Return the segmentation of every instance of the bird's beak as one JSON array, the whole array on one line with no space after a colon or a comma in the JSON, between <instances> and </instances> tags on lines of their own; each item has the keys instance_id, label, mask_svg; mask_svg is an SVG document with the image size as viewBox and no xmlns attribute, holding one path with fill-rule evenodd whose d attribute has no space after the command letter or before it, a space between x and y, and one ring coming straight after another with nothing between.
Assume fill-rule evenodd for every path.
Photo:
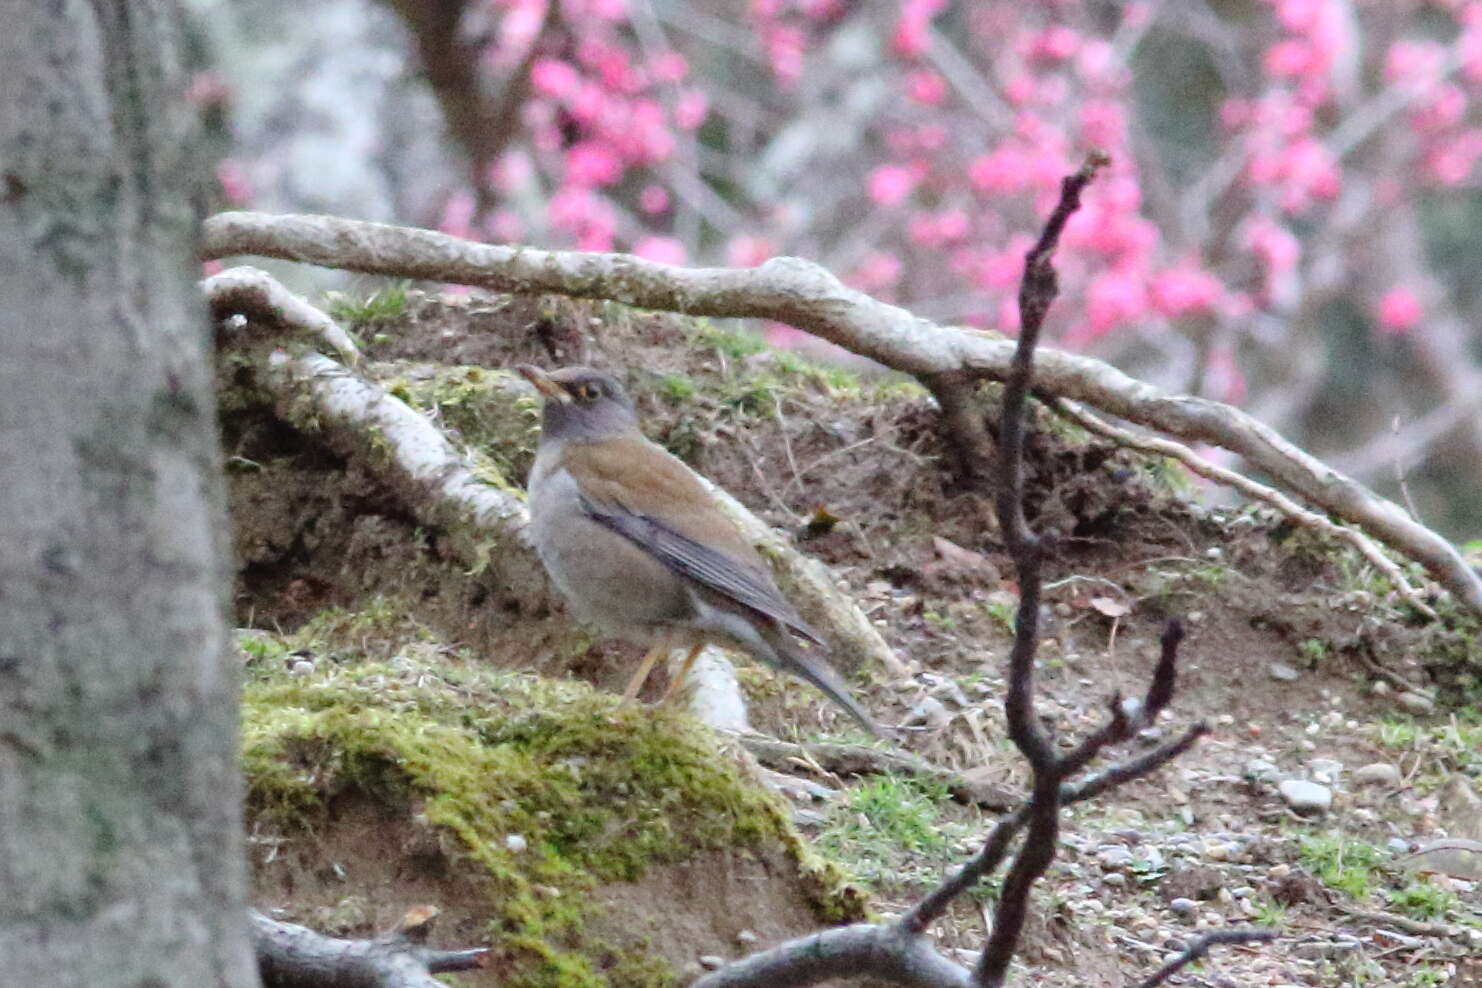
<instances>
[{"instance_id":1,"label":"bird's beak","mask_svg":"<svg viewBox=\"0 0 1482 988\"><path fill-rule=\"evenodd\" d=\"M546 398L557 401L563 404L568 404L572 402L572 396L554 380L542 370L531 365L518 365L516 369Z\"/></svg>"}]
</instances>

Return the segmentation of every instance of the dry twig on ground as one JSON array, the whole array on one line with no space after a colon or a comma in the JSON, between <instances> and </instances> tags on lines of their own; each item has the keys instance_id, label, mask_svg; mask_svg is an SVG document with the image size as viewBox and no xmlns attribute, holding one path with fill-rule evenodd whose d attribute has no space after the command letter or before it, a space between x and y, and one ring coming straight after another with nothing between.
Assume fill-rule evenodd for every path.
<instances>
[{"instance_id":1,"label":"dry twig on ground","mask_svg":"<svg viewBox=\"0 0 1482 988\"><path fill-rule=\"evenodd\" d=\"M254 946L260 975L266 988L444 988L444 983L434 978L434 974L476 970L486 966L489 950L482 948L449 951L429 948L423 944L438 910L423 906L409 911L396 930L385 936L372 939L353 940L330 937L298 925L275 920L255 911L251 912Z\"/></svg>"}]
</instances>

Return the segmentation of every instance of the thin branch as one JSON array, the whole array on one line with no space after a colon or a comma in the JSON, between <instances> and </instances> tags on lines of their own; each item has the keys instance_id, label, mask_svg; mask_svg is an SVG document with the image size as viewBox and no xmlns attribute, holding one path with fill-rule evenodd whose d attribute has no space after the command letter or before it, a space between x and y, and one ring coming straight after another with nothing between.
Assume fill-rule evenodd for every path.
<instances>
[{"instance_id":1,"label":"thin branch","mask_svg":"<svg viewBox=\"0 0 1482 988\"><path fill-rule=\"evenodd\" d=\"M846 287L824 269L795 258L776 258L752 269L679 268L625 255L552 251L475 243L428 231L326 217L223 213L208 219L203 229L205 258L255 254L383 275L444 281L517 294L552 294L612 300L637 307L716 317L752 317L782 321L893 368L925 379L944 372L963 371L984 379L1003 379L1009 372L1015 343L974 331L939 326ZM1222 446L1324 510L1359 525L1388 546L1422 564L1467 607L1482 615L1482 582L1448 541L1414 520L1402 508L1294 446L1270 428L1237 409L1207 399L1167 394L1092 358L1045 349L1037 355L1036 386L1046 392L1081 401L1104 412L1184 440Z\"/></svg>"},{"instance_id":2,"label":"thin branch","mask_svg":"<svg viewBox=\"0 0 1482 988\"><path fill-rule=\"evenodd\" d=\"M972 984L968 971L935 951L927 939L907 934L895 925L859 924L820 931L748 956L700 978L690 988L799 988L842 976L872 976L906 988L967 988Z\"/></svg>"},{"instance_id":3,"label":"thin branch","mask_svg":"<svg viewBox=\"0 0 1482 988\"><path fill-rule=\"evenodd\" d=\"M1030 890L1053 860L1058 839L1060 786L1067 773L1057 761L1053 747L1037 725L1033 708L1033 661L1038 645L1042 550L1039 540L1029 529L1023 514L1023 441L1026 403L1033 377L1034 353L1046 313L1058 293L1058 281L1051 259L1066 221L1078 210L1082 191L1109 160L1104 154L1094 153L1079 171L1063 180L1060 198L1035 245L1027 252L1019 296L1021 332L1003 397L999 435L997 517L1020 584L1020 599L1009 663L1009 683L1005 704L1009 736L1033 770L1033 790L1028 809L1029 832L1005 878L993 928L975 971L976 982L994 988L1003 983L1025 921Z\"/></svg>"},{"instance_id":4,"label":"thin branch","mask_svg":"<svg viewBox=\"0 0 1482 988\"><path fill-rule=\"evenodd\" d=\"M1267 504L1298 525L1316 530L1348 542L1381 573L1411 606L1428 618L1436 619L1436 613L1383 550L1361 531L1349 526L1336 524L1325 517L1302 506L1281 492L1204 459L1187 446L1157 437L1141 436L1112 425L1087 411L1075 402L1052 397L1047 400L1049 407L1090 431L1127 447L1173 458L1190 471L1211 481L1232 487L1250 499Z\"/></svg>"},{"instance_id":5,"label":"thin branch","mask_svg":"<svg viewBox=\"0 0 1482 988\"><path fill-rule=\"evenodd\" d=\"M1231 945L1258 942L1268 942L1275 939L1274 931L1262 929L1232 929L1213 931L1198 938L1180 954L1142 982L1138 988L1155 988L1184 967L1201 958L1215 945Z\"/></svg>"}]
</instances>

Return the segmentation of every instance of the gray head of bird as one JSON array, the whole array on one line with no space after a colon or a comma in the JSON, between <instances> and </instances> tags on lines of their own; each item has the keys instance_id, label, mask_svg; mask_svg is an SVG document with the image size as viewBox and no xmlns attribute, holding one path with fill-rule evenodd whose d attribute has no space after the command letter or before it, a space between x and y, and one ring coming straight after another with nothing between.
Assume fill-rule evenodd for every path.
<instances>
[{"instance_id":1,"label":"gray head of bird","mask_svg":"<svg viewBox=\"0 0 1482 988\"><path fill-rule=\"evenodd\" d=\"M548 372L530 365L518 365L517 370L543 395L542 441L558 440L585 442L630 436L639 430L638 418L632 402L616 379L606 373L585 367L570 367Z\"/></svg>"}]
</instances>

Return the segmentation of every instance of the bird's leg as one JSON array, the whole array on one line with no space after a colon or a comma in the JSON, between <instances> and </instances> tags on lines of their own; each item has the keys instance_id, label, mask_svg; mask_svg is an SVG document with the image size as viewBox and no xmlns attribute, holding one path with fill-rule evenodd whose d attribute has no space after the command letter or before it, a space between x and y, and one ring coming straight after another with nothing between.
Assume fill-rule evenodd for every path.
<instances>
[{"instance_id":1,"label":"bird's leg","mask_svg":"<svg viewBox=\"0 0 1482 988\"><path fill-rule=\"evenodd\" d=\"M660 705L666 705L674 699L698 657L705 647L705 643L701 642L692 646L660 701Z\"/></svg>"},{"instance_id":2,"label":"bird's leg","mask_svg":"<svg viewBox=\"0 0 1482 988\"><path fill-rule=\"evenodd\" d=\"M669 640L667 636L661 636L645 655L626 688L622 700L624 704L630 703L637 696L658 658L667 653L669 649Z\"/></svg>"}]
</instances>

